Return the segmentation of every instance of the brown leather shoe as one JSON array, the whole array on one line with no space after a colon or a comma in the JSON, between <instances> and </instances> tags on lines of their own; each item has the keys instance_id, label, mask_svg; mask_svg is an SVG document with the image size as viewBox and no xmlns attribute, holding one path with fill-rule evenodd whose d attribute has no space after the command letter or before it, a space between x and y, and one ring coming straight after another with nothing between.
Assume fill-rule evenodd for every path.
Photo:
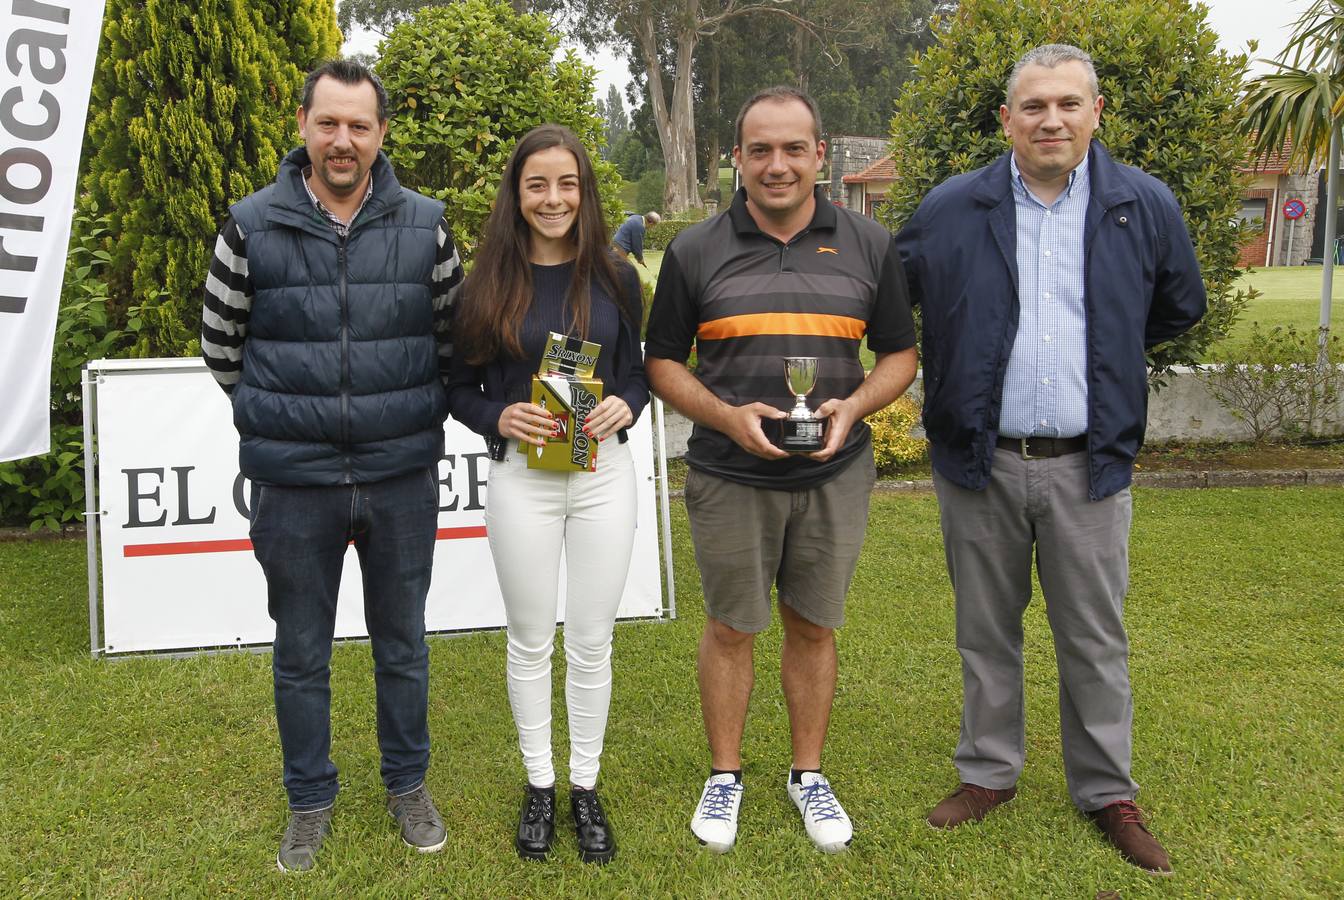
<instances>
[{"instance_id":1,"label":"brown leather shoe","mask_svg":"<svg viewBox=\"0 0 1344 900\"><path fill-rule=\"evenodd\" d=\"M1173 873L1168 854L1148 830L1143 813L1132 800L1120 800L1087 814L1118 850L1125 860L1151 874L1167 876Z\"/></svg>"},{"instance_id":2,"label":"brown leather shoe","mask_svg":"<svg viewBox=\"0 0 1344 900\"><path fill-rule=\"evenodd\" d=\"M994 808L1013 799L1016 794L1016 788L992 789L969 783L961 783L958 788L941 801L926 817L927 823L934 828L951 829L966 823L980 821Z\"/></svg>"}]
</instances>

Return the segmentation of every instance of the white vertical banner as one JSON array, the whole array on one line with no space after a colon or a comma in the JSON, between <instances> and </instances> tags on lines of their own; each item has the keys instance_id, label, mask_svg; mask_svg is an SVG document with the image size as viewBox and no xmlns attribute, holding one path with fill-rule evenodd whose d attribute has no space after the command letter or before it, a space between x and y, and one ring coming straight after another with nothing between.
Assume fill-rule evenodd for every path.
<instances>
[{"instance_id":1,"label":"white vertical banner","mask_svg":"<svg viewBox=\"0 0 1344 900\"><path fill-rule=\"evenodd\" d=\"M0 41L4 46L4 65L0 69L0 462L45 453L50 449L50 378L51 354L69 238L81 148L104 9L104 0L0 0Z\"/></svg>"}]
</instances>

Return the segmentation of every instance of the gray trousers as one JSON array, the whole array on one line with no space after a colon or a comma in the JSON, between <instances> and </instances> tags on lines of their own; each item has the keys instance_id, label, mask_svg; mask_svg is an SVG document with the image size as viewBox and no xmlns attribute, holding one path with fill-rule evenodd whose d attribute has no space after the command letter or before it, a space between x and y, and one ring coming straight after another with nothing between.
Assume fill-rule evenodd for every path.
<instances>
[{"instance_id":1,"label":"gray trousers","mask_svg":"<svg viewBox=\"0 0 1344 900\"><path fill-rule=\"evenodd\" d=\"M1093 811L1117 800L1133 799L1139 787L1130 778L1133 706L1128 674L1128 643L1121 616L1128 579L1128 538L1133 506L1128 488L1097 503L1088 500L1086 452L1049 459L1024 460L1018 452L996 448L990 485L983 491L966 490L935 474L946 557L956 601L956 638L962 662L964 700L961 733L954 760L962 781L1001 790L1015 785L1025 762L1025 721L1023 675L1023 616L1032 594L1031 570L1033 549L1057 656L1063 758L1070 796L1081 810Z\"/></svg>"}]
</instances>

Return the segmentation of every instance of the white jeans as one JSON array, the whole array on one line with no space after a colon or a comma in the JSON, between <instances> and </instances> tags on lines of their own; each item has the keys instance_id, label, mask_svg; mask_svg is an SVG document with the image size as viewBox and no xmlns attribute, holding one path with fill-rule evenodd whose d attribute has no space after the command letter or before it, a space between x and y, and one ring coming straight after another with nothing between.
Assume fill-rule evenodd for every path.
<instances>
[{"instance_id":1,"label":"white jeans","mask_svg":"<svg viewBox=\"0 0 1344 900\"><path fill-rule=\"evenodd\" d=\"M567 665L566 694L570 735L570 781L576 786L590 788L596 783L611 695L611 646L614 621L628 573L636 521L636 481L629 447L612 438L601 445L596 472L563 473L529 469L511 440L505 462L492 462L488 481L486 519L488 538L507 613L507 678L508 692L529 783L539 787L554 784L555 774L551 756L551 660L556 629L559 568L562 548L567 568L564 644Z\"/></svg>"}]
</instances>

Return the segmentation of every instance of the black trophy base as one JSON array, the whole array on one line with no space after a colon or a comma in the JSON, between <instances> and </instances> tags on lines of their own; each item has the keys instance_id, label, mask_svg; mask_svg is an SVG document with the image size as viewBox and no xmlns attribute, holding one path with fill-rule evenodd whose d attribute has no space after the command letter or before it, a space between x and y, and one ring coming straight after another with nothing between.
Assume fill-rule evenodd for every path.
<instances>
[{"instance_id":1,"label":"black trophy base","mask_svg":"<svg viewBox=\"0 0 1344 900\"><path fill-rule=\"evenodd\" d=\"M790 453L809 453L821 450L824 445L823 427L824 419L785 419L780 422L781 430L780 448Z\"/></svg>"}]
</instances>

